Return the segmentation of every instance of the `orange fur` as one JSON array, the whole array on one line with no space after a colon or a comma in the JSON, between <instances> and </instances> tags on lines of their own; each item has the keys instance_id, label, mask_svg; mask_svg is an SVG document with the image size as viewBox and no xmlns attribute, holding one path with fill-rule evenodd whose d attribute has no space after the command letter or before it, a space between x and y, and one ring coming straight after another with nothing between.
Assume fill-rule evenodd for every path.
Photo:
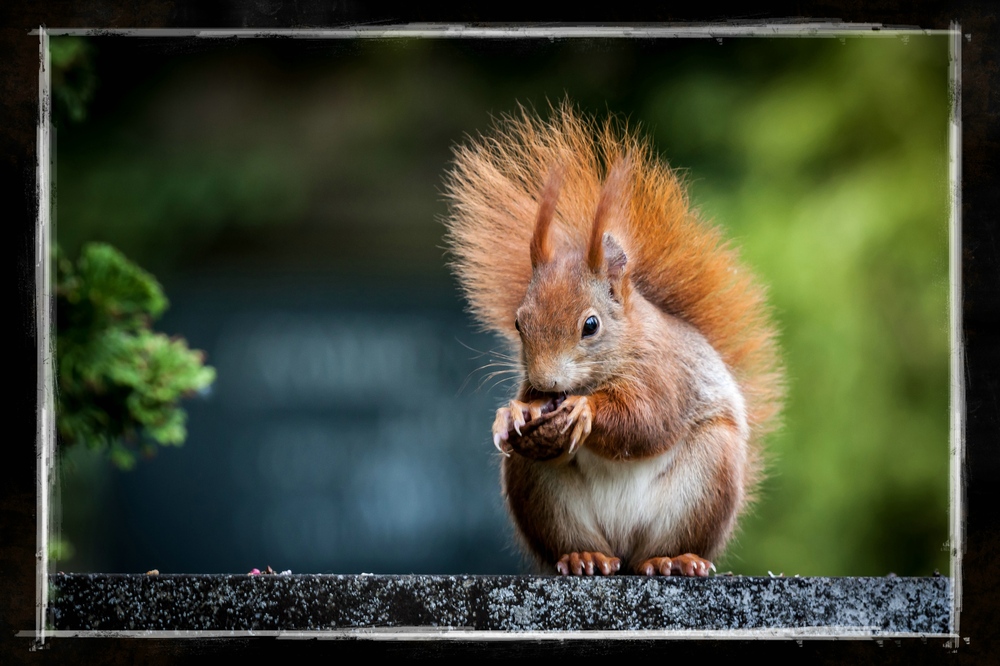
<instances>
[{"instance_id":1,"label":"orange fur","mask_svg":"<svg viewBox=\"0 0 1000 666\"><path fill-rule=\"evenodd\" d=\"M454 258L453 264L473 313L483 326L518 344L513 320L533 274L528 249L534 231L540 193L554 164L565 169L553 220L562 245L582 249L589 238L605 175L616 161L628 159L632 178L627 196L627 214L608 221L607 230L616 234L629 257L630 272L638 290L662 310L690 323L707 338L736 376L747 402L747 410L755 441L776 427L783 395L783 375L776 348L777 329L770 320L763 287L739 259L737 251L725 241L720 230L697 217L678 178L635 133L618 129L612 119L600 126L579 116L569 104L563 103L547 123L521 109L521 117L505 117L494 136L458 148L446 186L452 209L448 222L448 239Z\"/></svg>"},{"instance_id":2,"label":"orange fur","mask_svg":"<svg viewBox=\"0 0 1000 666\"><path fill-rule=\"evenodd\" d=\"M517 400L498 412L495 432L517 427L522 409L538 410L548 392L568 389L535 387L531 372L549 382L570 382L566 403L576 410L570 418L574 444L564 443L569 454L552 463L531 460L520 452L550 450L552 442L526 433L504 465L504 488L523 540L541 561L551 564L569 552L619 553L629 571L641 571L647 558L680 555L663 549L696 548L709 557L722 549L762 472L760 437L775 427L783 392L783 376L776 349L777 331L770 321L764 290L716 228L691 211L682 183L644 140L611 120L600 124L581 118L569 103L562 103L546 122L522 109L519 117L505 117L492 135L457 148L446 186L452 209L447 222L452 261L472 311L483 327L503 335L522 355L526 376ZM704 511L680 518L650 543L635 524L628 538L614 536L616 527L566 523L565 504L546 502L553 492L571 496L585 472L561 471L552 465L574 465L575 439L582 433L588 453L611 463L582 462L595 475L629 460L652 460L688 441L675 455L670 489L643 480L661 500L676 491L698 500ZM592 358L568 363L566 353L552 346L559 331L573 330L599 279L604 280L624 313L606 320ZM708 421L690 411L698 401L695 377L721 363L702 359L706 342L725 366L736 385L746 408L737 415L724 399ZM515 325L520 309L533 330L519 334ZM587 492L612 492L599 484ZM603 379L554 379L558 377L590 377ZM568 418L563 410L552 418Z\"/></svg>"}]
</instances>

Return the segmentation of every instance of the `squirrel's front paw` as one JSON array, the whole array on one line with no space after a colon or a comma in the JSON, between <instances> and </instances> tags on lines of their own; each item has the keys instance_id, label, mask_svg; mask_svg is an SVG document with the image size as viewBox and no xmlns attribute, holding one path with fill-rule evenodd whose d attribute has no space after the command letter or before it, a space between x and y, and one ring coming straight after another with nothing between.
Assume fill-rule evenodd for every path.
<instances>
[{"instance_id":1,"label":"squirrel's front paw","mask_svg":"<svg viewBox=\"0 0 1000 666\"><path fill-rule=\"evenodd\" d=\"M571 395L566 397L559 407L560 411L568 411L561 433L565 433L572 428L569 450L570 454L574 453L583 443L591 432L593 421L593 409L587 396L581 395Z\"/></svg>"},{"instance_id":2,"label":"squirrel's front paw","mask_svg":"<svg viewBox=\"0 0 1000 666\"><path fill-rule=\"evenodd\" d=\"M499 408L493 426L494 445L503 453L509 456L512 452L529 459L540 461L545 461L560 458L566 454L568 447L565 424L570 413L560 409L563 399L562 395L555 398L547 397L526 403L513 399L507 407Z\"/></svg>"},{"instance_id":3,"label":"squirrel's front paw","mask_svg":"<svg viewBox=\"0 0 1000 666\"><path fill-rule=\"evenodd\" d=\"M538 400L527 403L516 400L511 400L508 406L498 409L492 428L493 442L497 449L506 455L510 455L512 448L510 441L512 431L519 436L522 434L521 429L530 421L537 418L542 414L542 410L547 401Z\"/></svg>"},{"instance_id":4,"label":"squirrel's front paw","mask_svg":"<svg viewBox=\"0 0 1000 666\"><path fill-rule=\"evenodd\" d=\"M511 452L536 460L551 460L572 455L591 433L593 418L591 403L586 396L576 395L536 400L527 403L512 399L508 406L498 409L493 426L493 438L495 446L508 457Z\"/></svg>"}]
</instances>

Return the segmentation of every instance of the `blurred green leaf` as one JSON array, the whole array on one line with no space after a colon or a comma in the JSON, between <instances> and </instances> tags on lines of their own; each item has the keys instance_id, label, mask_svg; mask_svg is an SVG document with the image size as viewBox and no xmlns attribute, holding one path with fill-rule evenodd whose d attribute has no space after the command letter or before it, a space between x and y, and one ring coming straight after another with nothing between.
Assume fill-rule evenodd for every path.
<instances>
[{"instance_id":1,"label":"blurred green leaf","mask_svg":"<svg viewBox=\"0 0 1000 666\"><path fill-rule=\"evenodd\" d=\"M87 106L93 99L97 86L97 81L92 60L93 52L91 45L86 38L75 36L54 36L49 38L52 90L57 110L67 116L73 122L80 123L87 117Z\"/></svg>"},{"instance_id":2,"label":"blurred green leaf","mask_svg":"<svg viewBox=\"0 0 1000 666\"><path fill-rule=\"evenodd\" d=\"M186 438L185 414L178 401L208 387L215 379L215 370L203 365L204 354L188 348L186 341L151 331L151 322L162 314L168 303L156 279L108 244L87 244L75 264L56 250L57 355L57 427L60 443L67 446L83 443L91 448L106 450L112 462L122 470L134 467L136 450L147 455L156 452L150 441L163 445L181 445Z\"/></svg>"}]
</instances>

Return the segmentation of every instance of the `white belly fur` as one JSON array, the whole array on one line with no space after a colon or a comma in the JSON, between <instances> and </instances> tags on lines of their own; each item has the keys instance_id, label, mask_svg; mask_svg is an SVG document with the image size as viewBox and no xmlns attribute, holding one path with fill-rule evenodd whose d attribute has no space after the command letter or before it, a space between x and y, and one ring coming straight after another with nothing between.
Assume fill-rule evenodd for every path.
<instances>
[{"instance_id":1,"label":"white belly fur","mask_svg":"<svg viewBox=\"0 0 1000 666\"><path fill-rule=\"evenodd\" d=\"M679 539L678 531L702 498L711 473L696 456L689 455L682 441L667 452L649 459L636 461L613 461L598 457L584 447L576 456L576 465L548 468L545 483L553 489L552 497L557 498L556 515L563 516L578 529L566 530L580 543L566 544L573 550L603 550L609 546L612 553L632 559L668 555Z\"/></svg>"}]
</instances>

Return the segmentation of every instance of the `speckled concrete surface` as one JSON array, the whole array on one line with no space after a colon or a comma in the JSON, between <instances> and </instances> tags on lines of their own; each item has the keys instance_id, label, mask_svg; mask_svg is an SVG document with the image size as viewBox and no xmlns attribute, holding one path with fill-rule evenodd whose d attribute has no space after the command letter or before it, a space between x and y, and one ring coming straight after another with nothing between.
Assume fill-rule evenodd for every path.
<instances>
[{"instance_id":1,"label":"speckled concrete surface","mask_svg":"<svg viewBox=\"0 0 1000 666\"><path fill-rule=\"evenodd\" d=\"M57 630L285 631L378 628L449 628L509 632L545 631L694 630L786 629L828 627L884 633L948 634L952 590L949 578L767 578L724 576L702 579L630 577L624 576L585 578L546 576L232 575L55 574L51 576L50 627Z\"/></svg>"}]
</instances>

